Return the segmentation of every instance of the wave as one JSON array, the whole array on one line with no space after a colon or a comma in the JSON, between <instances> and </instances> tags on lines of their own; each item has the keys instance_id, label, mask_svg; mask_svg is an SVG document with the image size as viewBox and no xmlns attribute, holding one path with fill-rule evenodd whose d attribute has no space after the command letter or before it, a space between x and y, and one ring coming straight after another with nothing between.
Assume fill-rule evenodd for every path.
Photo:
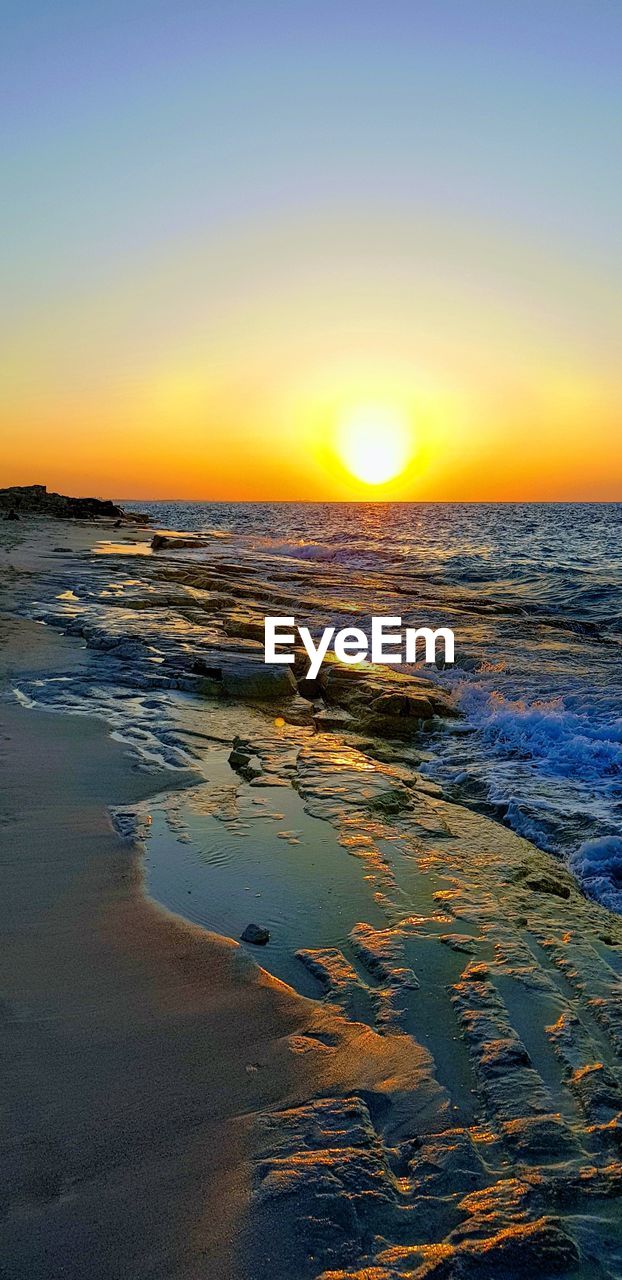
<instances>
[{"instance_id":1,"label":"wave","mask_svg":"<svg viewBox=\"0 0 622 1280\"><path fill-rule=\"evenodd\" d=\"M270 544L269 548L265 548L269 553L279 557L283 556L296 559L332 562L338 559L340 553L337 548L317 543L298 543L285 542L276 544Z\"/></svg>"},{"instance_id":2,"label":"wave","mask_svg":"<svg viewBox=\"0 0 622 1280\"><path fill-rule=\"evenodd\" d=\"M586 709L585 715L567 709L562 698L530 702L508 699L498 692L464 684L458 691L460 706L479 730L486 745L507 758L529 761L546 771L550 776L596 782L622 775L622 718L595 718L593 708Z\"/></svg>"},{"instance_id":3,"label":"wave","mask_svg":"<svg viewBox=\"0 0 622 1280\"><path fill-rule=\"evenodd\" d=\"M570 856L569 863L571 869L580 881L586 893L618 913L622 912L622 838L614 836L585 840L578 849Z\"/></svg>"},{"instance_id":4,"label":"wave","mask_svg":"<svg viewBox=\"0 0 622 1280\"><path fill-rule=\"evenodd\" d=\"M277 557L285 557L291 559L321 563L328 563L348 567L365 569L386 564L388 560L394 559L394 553L379 548L347 546L326 542L287 542L271 543L260 548L264 553Z\"/></svg>"}]
</instances>

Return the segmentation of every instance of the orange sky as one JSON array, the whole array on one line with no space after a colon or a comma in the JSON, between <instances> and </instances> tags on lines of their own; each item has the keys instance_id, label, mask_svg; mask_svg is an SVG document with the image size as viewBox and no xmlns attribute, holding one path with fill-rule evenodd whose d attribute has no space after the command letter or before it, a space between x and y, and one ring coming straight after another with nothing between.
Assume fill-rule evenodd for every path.
<instances>
[{"instance_id":1,"label":"orange sky","mask_svg":"<svg viewBox=\"0 0 622 1280\"><path fill-rule=\"evenodd\" d=\"M456 296L446 317L429 281L427 297L386 299L381 314L356 325L353 298L336 285L321 298L311 289L278 288L267 264L261 290L220 317L218 331L203 335L183 328L183 288L176 302L181 324L158 335L155 351L128 311L127 294L73 300L14 337L12 374L3 408L2 484L42 481L58 491L139 498L180 497L199 499L340 499L372 497L425 500L615 499L622 497L622 433L619 429L620 378L603 363L580 361L577 352L553 338L541 322L527 333L502 295L471 311L472 299ZM385 485L369 488L346 470L338 449L339 426L353 409L366 403L398 410L410 427L413 454L405 473ZM167 284L155 301L155 315L167 309Z\"/></svg>"},{"instance_id":2,"label":"orange sky","mask_svg":"<svg viewBox=\"0 0 622 1280\"><path fill-rule=\"evenodd\" d=\"M614 57L614 11L559 7L560 22L544 21L542 6L494 7L482 0L433 6L396 2L391 23L368 0L336 6L293 7L288 25L277 2L222 11L220 6L123 8L97 1L90 10L48 6L39 27L16 7L10 30L6 172L11 199L3 246L6 274L0 389L0 484L40 482L60 491L130 498L262 499L622 499L620 330L619 169L612 157L619 79ZM370 489L346 471L336 443L345 417L371 403L403 416L411 432L410 464L396 480Z\"/></svg>"}]
</instances>

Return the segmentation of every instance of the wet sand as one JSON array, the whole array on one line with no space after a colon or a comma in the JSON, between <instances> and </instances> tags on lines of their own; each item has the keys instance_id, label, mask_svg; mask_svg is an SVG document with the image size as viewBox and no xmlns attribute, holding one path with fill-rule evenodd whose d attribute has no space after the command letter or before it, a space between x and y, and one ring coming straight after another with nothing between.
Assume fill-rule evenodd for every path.
<instances>
[{"instance_id":1,"label":"wet sand","mask_svg":"<svg viewBox=\"0 0 622 1280\"><path fill-rule=\"evenodd\" d=\"M260 968L242 947L162 909L146 896L141 843L122 839L111 822L110 807L135 815L175 808L196 826L211 812L212 788L199 751L193 771L144 770L102 720L18 707L9 691L14 684L36 688L37 673L80 676L94 656L75 639L17 616L11 609L32 598L54 562L51 545L90 546L94 530L37 523L33 530L10 531L0 636L0 721L3 896L0 902L4 1191L0 1266L7 1277L224 1277L243 1280L483 1280L538 1274L613 1280L622 1265L620 1136L622 1132L622 921L583 898L568 871L525 841L479 814L449 803L403 760L404 746L385 744L375 757L365 736L286 725L240 705L206 702L219 750L236 723L245 726L245 752L259 775L237 779L235 806L222 815L239 842L249 806L265 784L293 787L307 815L334 831L334 856L352 857L384 918L379 925L362 916L339 945L305 946L297 959L323 1000L307 1000ZM189 700L183 705L186 733L202 740L196 725ZM358 715L355 685L349 708Z\"/></svg>"},{"instance_id":2,"label":"wet sand","mask_svg":"<svg viewBox=\"0 0 622 1280\"><path fill-rule=\"evenodd\" d=\"M2 1274L14 1280L38 1277L233 1277L249 1273L237 1247L249 1200L250 1117L274 1107L300 1103L326 1087L350 1092L359 1080L371 1086L395 1070L412 1084L419 1068L417 1053L401 1054L365 1028L354 1028L277 982L247 959L239 947L162 911L145 896L137 850L113 831L107 806L135 802L172 785L170 774L139 774L102 722L29 710L7 701L0 703L2 842L1 946L0 950L3 1207L0 1252ZM50 671L83 660L75 644L36 624L3 616L0 675L4 690L22 669ZM42 550L21 553L20 566L40 569ZM323 1034L335 1043L328 1068L320 1048Z\"/></svg>"}]
</instances>

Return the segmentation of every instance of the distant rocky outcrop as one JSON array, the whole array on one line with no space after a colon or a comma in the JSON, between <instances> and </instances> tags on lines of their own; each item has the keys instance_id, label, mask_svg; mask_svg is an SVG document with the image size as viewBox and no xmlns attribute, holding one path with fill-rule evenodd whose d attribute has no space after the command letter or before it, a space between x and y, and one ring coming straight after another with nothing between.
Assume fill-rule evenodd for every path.
<instances>
[{"instance_id":1,"label":"distant rocky outcrop","mask_svg":"<svg viewBox=\"0 0 622 1280\"><path fill-rule=\"evenodd\" d=\"M146 517L137 513L127 512L110 500L104 500L92 497L78 498L48 492L46 485L15 486L0 489L0 516L13 519L26 515L48 516L59 519L87 519L110 518L133 522L146 521Z\"/></svg>"}]
</instances>

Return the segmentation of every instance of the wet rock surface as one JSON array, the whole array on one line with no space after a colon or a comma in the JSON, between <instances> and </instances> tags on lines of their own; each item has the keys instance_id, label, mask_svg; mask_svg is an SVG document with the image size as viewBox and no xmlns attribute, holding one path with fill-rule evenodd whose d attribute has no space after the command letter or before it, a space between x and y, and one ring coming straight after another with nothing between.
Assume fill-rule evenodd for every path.
<instances>
[{"instance_id":1,"label":"wet rock surface","mask_svg":"<svg viewBox=\"0 0 622 1280\"><path fill-rule=\"evenodd\" d=\"M251 922L245 929L241 935L241 940L248 943L258 946L266 945L270 940L270 931Z\"/></svg>"}]
</instances>

